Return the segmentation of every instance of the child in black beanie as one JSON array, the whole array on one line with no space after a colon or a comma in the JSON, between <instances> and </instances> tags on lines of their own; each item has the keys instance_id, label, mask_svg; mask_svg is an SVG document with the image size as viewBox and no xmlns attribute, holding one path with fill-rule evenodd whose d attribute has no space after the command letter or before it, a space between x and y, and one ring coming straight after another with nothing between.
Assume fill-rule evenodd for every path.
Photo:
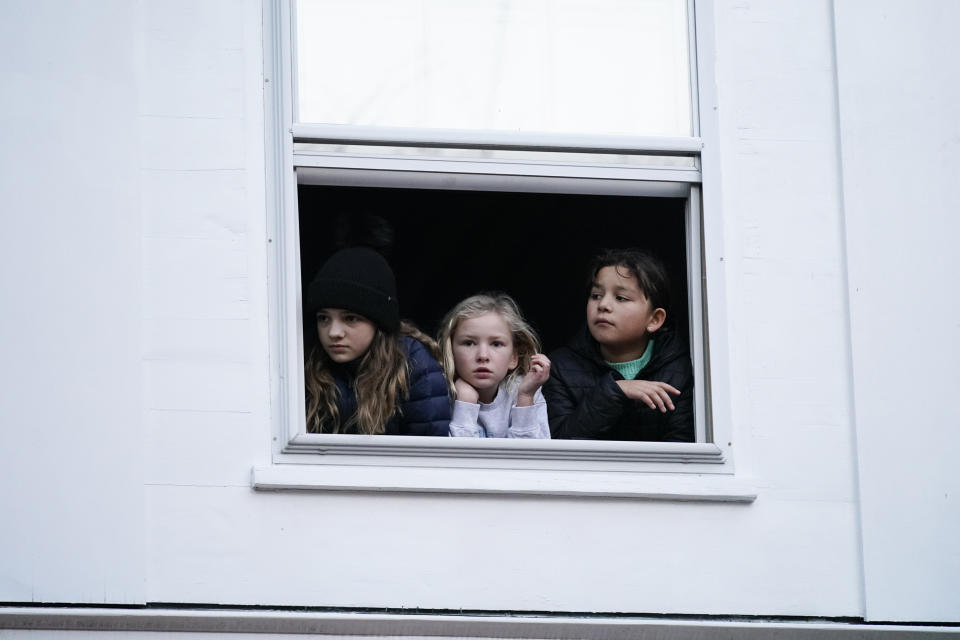
<instances>
[{"instance_id":1,"label":"child in black beanie","mask_svg":"<svg viewBox=\"0 0 960 640\"><path fill-rule=\"evenodd\" d=\"M305 366L307 431L317 433L334 433L447 436L450 417L450 406L443 372L429 349L436 353L435 343L411 325L400 321L394 274L385 259L372 249L358 247L340 250L328 259L315 276L307 291L307 307L316 313L319 342L311 351Z\"/></svg>"}]
</instances>

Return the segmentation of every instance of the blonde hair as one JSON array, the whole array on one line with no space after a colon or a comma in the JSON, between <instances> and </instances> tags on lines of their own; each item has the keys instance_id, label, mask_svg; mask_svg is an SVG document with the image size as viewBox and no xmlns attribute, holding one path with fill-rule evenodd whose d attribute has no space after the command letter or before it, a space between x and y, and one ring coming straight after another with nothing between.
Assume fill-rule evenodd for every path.
<instances>
[{"instance_id":1,"label":"blonde hair","mask_svg":"<svg viewBox=\"0 0 960 640\"><path fill-rule=\"evenodd\" d=\"M307 431L311 433L339 433L348 431L352 427L360 434L383 434L388 422L397 410L398 402L409 395L409 378L408 363L401 346L401 336L409 336L419 340L436 356L438 350L435 342L410 323L403 321L397 334L390 334L378 327L369 348L359 359L353 384L358 410L351 416L340 416L337 402L339 393L331 369L332 362L320 343L314 346L305 364L306 408Z\"/></svg>"},{"instance_id":2,"label":"blonde hair","mask_svg":"<svg viewBox=\"0 0 960 640\"><path fill-rule=\"evenodd\" d=\"M502 317L510 329L514 352L517 356L518 364L503 380L509 385L530 370L532 356L540 351L540 341L532 327L526 322L516 302L506 293L493 292L480 294L469 297L459 303L450 310L441 322L438 337L440 356L439 360L443 368L451 398L456 399L455 381L456 375L453 351L453 339L457 328L463 320L477 317L489 313L496 313Z\"/></svg>"}]
</instances>

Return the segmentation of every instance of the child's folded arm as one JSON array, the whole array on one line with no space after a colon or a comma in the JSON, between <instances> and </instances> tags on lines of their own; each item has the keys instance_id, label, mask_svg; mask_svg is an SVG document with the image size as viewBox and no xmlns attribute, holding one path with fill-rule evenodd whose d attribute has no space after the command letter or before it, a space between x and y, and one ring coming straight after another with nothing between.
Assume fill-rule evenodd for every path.
<instances>
[{"instance_id":1,"label":"child's folded arm","mask_svg":"<svg viewBox=\"0 0 960 640\"><path fill-rule=\"evenodd\" d=\"M473 403L463 402L458 400L454 402L453 413L449 426L449 435L452 437L484 437L484 431L478 421L480 408L477 403Z\"/></svg>"},{"instance_id":2,"label":"child's folded arm","mask_svg":"<svg viewBox=\"0 0 960 640\"><path fill-rule=\"evenodd\" d=\"M672 359L655 372L651 372L654 376L651 380L668 384L681 392L670 396L674 408L665 412L657 433L657 440L665 442L695 442L693 399L694 399L694 377L691 363L685 349L679 356Z\"/></svg>"},{"instance_id":3,"label":"child's folded arm","mask_svg":"<svg viewBox=\"0 0 960 640\"><path fill-rule=\"evenodd\" d=\"M549 425L547 404L540 389L537 390L534 396L534 404L530 406L513 406L510 411L510 426L507 434L507 438L532 438L549 439L551 435Z\"/></svg>"},{"instance_id":4,"label":"child's folded arm","mask_svg":"<svg viewBox=\"0 0 960 640\"><path fill-rule=\"evenodd\" d=\"M554 359L555 364L551 377L544 386L547 402L550 429L554 439L603 439L605 435L619 419L629 400L619 388L614 379L612 373L599 377L600 384L593 388L584 390L579 395L566 380L559 359Z\"/></svg>"}]
</instances>

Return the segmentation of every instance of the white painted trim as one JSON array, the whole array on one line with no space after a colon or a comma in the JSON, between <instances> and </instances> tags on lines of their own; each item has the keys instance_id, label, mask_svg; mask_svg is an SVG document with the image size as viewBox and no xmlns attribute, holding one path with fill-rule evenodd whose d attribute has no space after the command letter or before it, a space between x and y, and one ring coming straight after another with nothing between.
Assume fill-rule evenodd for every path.
<instances>
[{"instance_id":1,"label":"white painted trim","mask_svg":"<svg viewBox=\"0 0 960 640\"><path fill-rule=\"evenodd\" d=\"M704 280L702 259L703 241L701 194L699 186L693 186L686 204L686 219L685 223L686 235L687 268L689 333L688 340L694 376L694 404L695 438L697 442L709 442L708 436L712 431L708 423L706 410L707 396L705 391L709 386L709 371L705 364L705 354L707 347L704 340L705 332L703 297Z\"/></svg>"},{"instance_id":2,"label":"white painted trim","mask_svg":"<svg viewBox=\"0 0 960 640\"><path fill-rule=\"evenodd\" d=\"M718 637L734 639L827 640L834 638L875 638L886 640L957 638L960 634L959 627L854 623L837 621L782 621L759 619L728 620L713 618L689 619L637 615L616 617L552 614L509 614L489 615L335 612L235 609L148 609L18 607L0 608L0 629L27 631L140 632L233 634L309 634L327 637L383 637L406 638L430 637L547 639L570 640L585 638L605 638L609 640L711 640Z\"/></svg>"},{"instance_id":3,"label":"white painted trim","mask_svg":"<svg viewBox=\"0 0 960 640\"><path fill-rule=\"evenodd\" d=\"M299 101L295 99L299 92L299 62L297 54L298 50L297 15L297 0L291 0L286 6L290 16L284 24L289 25L288 35L283 45L289 58L289 87L290 121L285 124L284 130L290 130L293 123L299 121Z\"/></svg>"},{"instance_id":4,"label":"white painted trim","mask_svg":"<svg viewBox=\"0 0 960 640\"><path fill-rule=\"evenodd\" d=\"M482 173L452 173L436 171L414 171L407 165L403 171L376 169L346 169L326 167L301 167L296 168L298 184L318 185L428 189L539 193L553 193L687 198L691 191L687 182L647 180L623 180L582 177L573 180L568 176L551 176L505 175L486 172Z\"/></svg>"},{"instance_id":5,"label":"white painted trim","mask_svg":"<svg viewBox=\"0 0 960 640\"><path fill-rule=\"evenodd\" d=\"M299 356L303 353L301 300L299 295L289 295L290 291L299 292L300 268L296 181L293 160L293 142L290 136L281 134L292 126L294 73L293 64L292 2L285 0L268 0L263 3L265 86L265 146L268 150L267 173L268 264L269 316L271 339L271 406L275 428L274 449L276 453L292 433L305 431L304 385L302 360Z\"/></svg>"},{"instance_id":6,"label":"white painted trim","mask_svg":"<svg viewBox=\"0 0 960 640\"><path fill-rule=\"evenodd\" d=\"M696 67L698 75L699 115L699 132L706 142L699 158L701 169L706 177L700 186L702 238L702 314L704 347L700 354L704 359L703 367L709 374L703 381L705 420L708 430L706 437L722 449L729 464L734 465L733 449L734 431L732 421L727 310L726 289L726 266L721 166L717 142L720 136L719 129L718 96L714 73L716 44L714 38L714 0L696 0Z\"/></svg>"},{"instance_id":7,"label":"white painted trim","mask_svg":"<svg viewBox=\"0 0 960 640\"><path fill-rule=\"evenodd\" d=\"M568 134L485 130L435 129L360 126L352 125L294 123L290 129L295 142L407 147L511 150L638 155L669 155L692 156L699 154L703 146L701 139L696 137L677 137Z\"/></svg>"},{"instance_id":8,"label":"white painted trim","mask_svg":"<svg viewBox=\"0 0 960 640\"><path fill-rule=\"evenodd\" d=\"M393 482L395 469L403 467L442 470L468 469L473 471L500 470L540 472L584 473L577 479L584 494L606 494L607 489L593 484L601 473L662 473L666 471L682 476L730 475L729 465L725 464L723 450L712 443L623 442L571 440L480 439L435 437L379 436L348 434L298 434L289 441L277 461L292 465L340 466L351 465L365 467L365 480L373 482ZM381 473L372 467L390 468L390 472ZM455 472L451 472L451 481L456 483Z\"/></svg>"},{"instance_id":9,"label":"white painted trim","mask_svg":"<svg viewBox=\"0 0 960 640\"><path fill-rule=\"evenodd\" d=\"M271 417L275 424L286 424L290 418L289 407L285 394L290 388L283 383L289 360L288 345L291 334L280 320L283 314L278 311L285 305L284 286L285 269L283 255L287 243L283 242L287 191L285 171L286 163L287 136L282 135L284 118L284 52L283 39L275 37L283 30L279 26L284 24L283 10L286 5L280 2L264 2L262 7L264 39L264 117L265 131L264 146L266 151L265 168L267 255L267 293L269 302L270 350L271 367L280 375L271 375Z\"/></svg>"},{"instance_id":10,"label":"white painted trim","mask_svg":"<svg viewBox=\"0 0 960 640\"><path fill-rule=\"evenodd\" d=\"M693 168L668 168L589 165L573 163L521 162L517 161L448 159L422 157L366 156L347 154L298 152L294 154L294 162L299 172L310 174L310 169L354 169L360 171L378 170L395 172L401 180L405 172L434 173L440 175L460 176L465 175L484 175L502 178L521 177L532 177L595 180L603 180L614 189L619 188L616 183L622 181L696 184L701 181L700 171Z\"/></svg>"},{"instance_id":11,"label":"white painted trim","mask_svg":"<svg viewBox=\"0 0 960 640\"><path fill-rule=\"evenodd\" d=\"M696 9L697 0L687 0L688 44L689 67L690 71L689 82L691 113L691 131L694 137L700 137L700 113L699 109L700 103L699 86L698 53L697 49L698 35Z\"/></svg>"},{"instance_id":12,"label":"white painted trim","mask_svg":"<svg viewBox=\"0 0 960 640\"><path fill-rule=\"evenodd\" d=\"M513 492L521 484L501 481L498 471L521 472L522 477L541 472L552 473L551 482L561 477L555 474L574 474L578 495L608 495L610 490L602 479L604 474L670 473L680 477L731 476L721 448L711 443L615 442L607 441L494 439L358 435L354 434L298 434L289 441L275 461L288 466L342 467L350 465L363 468L360 487L395 483L398 468L422 469L430 474L429 490L437 491L444 473L449 473L450 486L463 487L458 470L467 470L478 475L470 479L471 486L481 475L492 482L492 490ZM349 474L340 474L335 481L344 489L355 477ZM549 485L535 480L525 482L544 489L543 493L550 494ZM322 479L314 482L326 483L326 472L317 472ZM303 472L292 472L298 479ZM616 486L624 486L619 479Z\"/></svg>"},{"instance_id":13,"label":"white painted trim","mask_svg":"<svg viewBox=\"0 0 960 640\"><path fill-rule=\"evenodd\" d=\"M638 462L666 462L719 466L709 472L723 473L723 451L713 443L632 442L588 440L493 439L457 438L422 436L418 437L350 434L325 434L303 433L292 437L282 451L291 454L312 454L324 457L322 463L341 462L344 456L368 456L389 459L385 464L398 464L484 467L489 465L477 461L493 458L515 468L520 460L525 464L547 464L554 469L562 461L574 461L582 468L593 470L610 470L607 463L626 463L624 470L633 470ZM603 467L583 466L594 462L603 463ZM463 461L458 465L455 460Z\"/></svg>"},{"instance_id":14,"label":"white painted trim","mask_svg":"<svg viewBox=\"0 0 960 640\"><path fill-rule=\"evenodd\" d=\"M757 499L757 489L746 482L727 476L608 472L560 471L540 469L506 469L407 467L374 467L351 464L347 465L273 465L253 468L251 479L252 488L259 490L307 490L322 491L341 490L352 491L519 495L622 498L652 500L750 503Z\"/></svg>"}]
</instances>

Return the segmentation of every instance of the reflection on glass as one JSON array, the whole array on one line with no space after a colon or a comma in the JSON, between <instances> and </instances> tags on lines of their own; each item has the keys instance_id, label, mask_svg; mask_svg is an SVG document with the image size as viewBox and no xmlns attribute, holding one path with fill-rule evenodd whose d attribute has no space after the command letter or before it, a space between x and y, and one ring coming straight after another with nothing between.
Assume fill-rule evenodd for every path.
<instances>
[{"instance_id":1,"label":"reflection on glass","mask_svg":"<svg viewBox=\"0 0 960 640\"><path fill-rule=\"evenodd\" d=\"M297 118L298 122L387 126L669 136L689 136L692 132L686 0L299 0L297 4Z\"/></svg>"}]
</instances>

